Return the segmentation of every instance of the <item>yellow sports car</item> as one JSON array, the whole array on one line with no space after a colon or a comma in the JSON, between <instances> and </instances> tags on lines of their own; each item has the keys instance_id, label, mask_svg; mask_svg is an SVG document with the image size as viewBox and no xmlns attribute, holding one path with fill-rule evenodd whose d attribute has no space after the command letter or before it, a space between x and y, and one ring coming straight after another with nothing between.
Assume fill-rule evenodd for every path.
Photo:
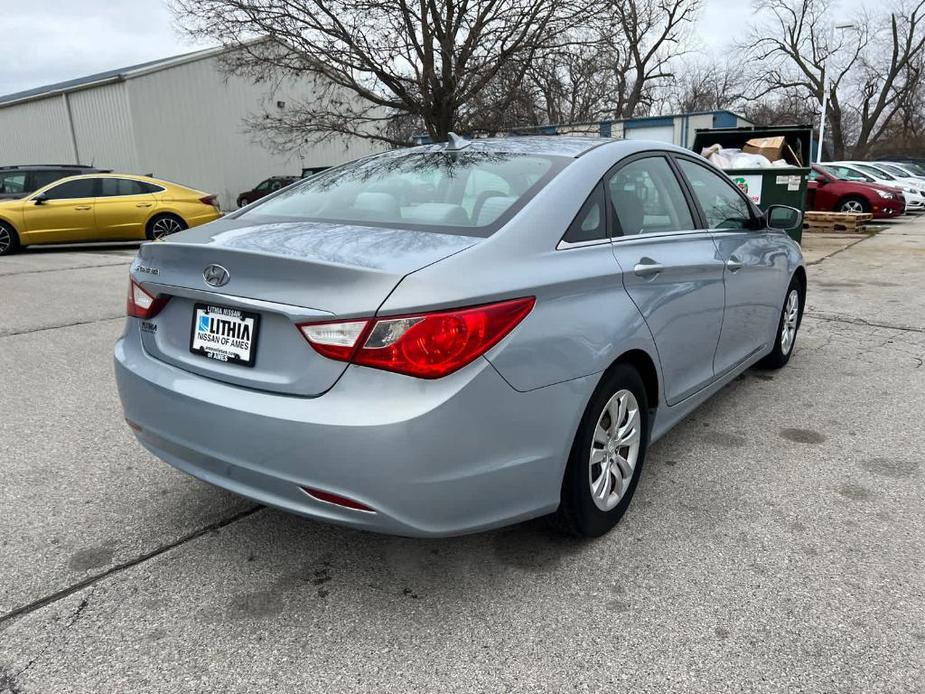
<instances>
[{"instance_id":1,"label":"yellow sports car","mask_svg":"<svg viewBox=\"0 0 925 694\"><path fill-rule=\"evenodd\" d=\"M169 182L147 177L123 174L91 174L60 179L21 199L0 201L0 256L14 252L22 246L38 244L145 239L154 240L175 232L220 218L221 214L216 196Z\"/></svg>"}]
</instances>

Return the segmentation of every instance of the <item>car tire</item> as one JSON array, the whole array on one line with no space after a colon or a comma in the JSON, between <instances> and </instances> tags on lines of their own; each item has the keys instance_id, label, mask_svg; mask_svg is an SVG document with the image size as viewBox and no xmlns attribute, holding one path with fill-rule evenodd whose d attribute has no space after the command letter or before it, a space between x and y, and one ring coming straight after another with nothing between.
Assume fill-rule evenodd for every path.
<instances>
[{"instance_id":1,"label":"car tire","mask_svg":"<svg viewBox=\"0 0 925 694\"><path fill-rule=\"evenodd\" d=\"M761 369L780 369L788 363L794 348L798 330L801 323L805 299L805 290L798 278L794 277L789 284L774 339L774 345L771 351L756 365Z\"/></svg>"},{"instance_id":2,"label":"car tire","mask_svg":"<svg viewBox=\"0 0 925 694\"><path fill-rule=\"evenodd\" d=\"M573 443L563 479L559 509L550 519L554 527L563 532L580 537L598 537L609 531L621 518L627 510L639 479L646 454L649 432L649 412L645 386L638 372L628 364L617 364L608 371L594 392L586 408Z\"/></svg>"},{"instance_id":3,"label":"car tire","mask_svg":"<svg viewBox=\"0 0 925 694\"><path fill-rule=\"evenodd\" d=\"M861 196L850 196L841 200L839 203L836 212L870 213L871 209L869 202Z\"/></svg>"},{"instance_id":4,"label":"car tire","mask_svg":"<svg viewBox=\"0 0 925 694\"><path fill-rule=\"evenodd\" d=\"M237 201L237 206L239 209L249 204L250 202L248 199L244 198L239 198Z\"/></svg>"},{"instance_id":5,"label":"car tire","mask_svg":"<svg viewBox=\"0 0 925 694\"><path fill-rule=\"evenodd\" d=\"M20 242L17 232L8 224L0 222L0 256L16 253L20 248Z\"/></svg>"},{"instance_id":6,"label":"car tire","mask_svg":"<svg viewBox=\"0 0 925 694\"><path fill-rule=\"evenodd\" d=\"M183 219L176 215L170 214L160 214L153 217L148 223L146 229L146 235L149 240L157 240L186 229L189 227Z\"/></svg>"}]
</instances>

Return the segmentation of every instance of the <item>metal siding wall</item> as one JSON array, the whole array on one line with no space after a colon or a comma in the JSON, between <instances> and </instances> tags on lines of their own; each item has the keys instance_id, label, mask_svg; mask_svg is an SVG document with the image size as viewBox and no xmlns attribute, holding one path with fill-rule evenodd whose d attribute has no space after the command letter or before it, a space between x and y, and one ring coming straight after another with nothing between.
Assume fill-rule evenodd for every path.
<instances>
[{"instance_id":1,"label":"metal siding wall","mask_svg":"<svg viewBox=\"0 0 925 694\"><path fill-rule=\"evenodd\" d=\"M0 164L53 163L76 163L65 103L61 94L43 99L16 104L0 108Z\"/></svg>"},{"instance_id":2,"label":"metal siding wall","mask_svg":"<svg viewBox=\"0 0 925 694\"><path fill-rule=\"evenodd\" d=\"M696 136L697 130L708 129L713 129L713 117L710 112L705 114L698 114L690 116L688 147L692 147ZM704 146L709 146L714 143L705 141Z\"/></svg>"},{"instance_id":3,"label":"metal siding wall","mask_svg":"<svg viewBox=\"0 0 925 694\"><path fill-rule=\"evenodd\" d=\"M139 168L132 129L131 115L128 106L126 84L121 82L74 92L69 95L71 112L76 136L79 156L82 162L127 173L146 173Z\"/></svg>"},{"instance_id":4,"label":"metal siding wall","mask_svg":"<svg viewBox=\"0 0 925 694\"><path fill-rule=\"evenodd\" d=\"M366 141L354 140L346 146L340 141L334 141L286 156L274 154L252 141L242 122L248 115L262 113L264 102L293 101L288 95L296 85L270 96L266 85L255 85L247 80L220 73L218 58L208 58L130 79L127 84L139 162L142 169L161 177L218 195L224 210L234 209L237 195L271 175L300 175L302 166L336 165L384 148ZM297 87L302 97L311 90L308 83L302 83Z\"/></svg>"}]
</instances>

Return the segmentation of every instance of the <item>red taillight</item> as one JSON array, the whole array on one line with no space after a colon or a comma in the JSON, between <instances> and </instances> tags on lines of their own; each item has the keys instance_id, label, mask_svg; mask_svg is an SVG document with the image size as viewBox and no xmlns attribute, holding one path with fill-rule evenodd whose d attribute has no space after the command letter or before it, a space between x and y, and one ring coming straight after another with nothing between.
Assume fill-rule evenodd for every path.
<instances>
[{"instance_id":1,"label":"red taillight","mask_svg":"<svg viewBox=\"0 0 925 694\"><path fill-rule=\"evenodd\" d=\"M130 279L126 308L128 316L144 319L150 319L156 316L168 302L170 296L161 296L155 297L142 288L138 283Z\"/></svg>"},{"instance_id":2,"label":"red taillight","mask_svg":"<svg viewBox=\"0 0 925 694\"><path fill-rule=\"evenodd\" d=\"M218 207L218 203L217 196L213 195L209 195L198 199L201 203L215 207Z\"/></svg>"},{"instance_id":3,"label":"red taillight","mask_svg":"<svg viewBox=\"0 0 925 694\"><path fill-rule=\"evenodd\" d=\"M440 378L458 370L486 352L512 330L532 309L536 299L529 297L492 304L455 310L386 318L299 325L302 333L315 350L328 358L391 371L421 378Z\"/></svg>"}]
</instances>

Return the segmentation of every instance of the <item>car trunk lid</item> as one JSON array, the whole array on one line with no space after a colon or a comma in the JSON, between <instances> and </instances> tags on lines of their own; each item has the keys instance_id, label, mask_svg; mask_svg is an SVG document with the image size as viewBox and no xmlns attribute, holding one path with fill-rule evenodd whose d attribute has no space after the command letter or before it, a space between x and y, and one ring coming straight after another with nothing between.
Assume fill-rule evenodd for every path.
<instances>
[{"instance_id":1,"label":"car trunk lid","mask_svg":"<svg viewBox=\"0 0 925 694\"><path fill-rule=\"evenodd\" d=\"M142 338L146 351L154 357L188 371L241 386L301 396L316 396L333 386L346 366L317 354L301 335L295 324L374 315L380 305L405 275L471 246L480 239L432 232L314 223L241 224L235 220L224 220L178 234L168 241L143 245L132 267L132 278L151 294L171 296L165 308L152 320L141 322ZM196 306L243 312L239 319L256 316L253 366L221 361L193 352L193 322L202 318ZM225 274L205 271L218 265ZM216 287L205 280L210 275Z\"/></svg>"}]
</instances>

